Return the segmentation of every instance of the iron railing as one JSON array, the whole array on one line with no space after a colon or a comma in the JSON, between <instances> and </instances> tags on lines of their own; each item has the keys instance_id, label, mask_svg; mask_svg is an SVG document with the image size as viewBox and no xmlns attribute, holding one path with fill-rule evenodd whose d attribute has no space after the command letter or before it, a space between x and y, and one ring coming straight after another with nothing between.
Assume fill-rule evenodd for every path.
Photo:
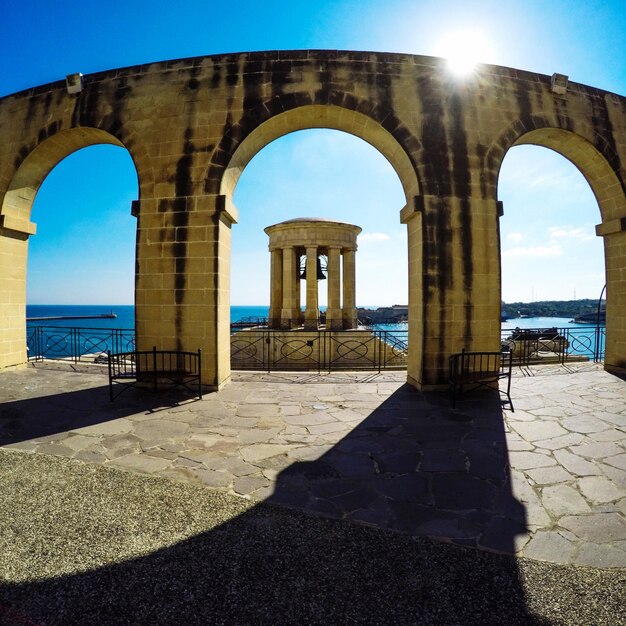
<instances>
[{"instance_id":1,"label":"iron railing","mask_svg":"<svg viewBox=\"0 0 626 626\"><path fill-rule=\"evenodd\" d=\"M513 355L513 362L517 364L526 364L548 362L555 362L563 364L574 361L586 360L600 362L604 360L606 339L606 329L602 326L582 326L576 327L503 330L501 336L502 348L511 351Z\"/></svg>"},{"instance_id":2,"label":"iron railing","mask_svg":"<svg viewBox=\"0 0 626 626\"><path fill-rule=\"evenodd\" d=\"M235 333L231 338L231 367L237 370L287 371L292 370L300 371L315 370L321 371L352 370L364 369L368 370L405 369L407 365L408 343L408 331L386 331L376 330L368 332L360 331L296 331L288 333L263 329Z\"/></svg>"},{"instance_id":3,"label":"iron railing","mask_svg":"<svg viewBox=\"0 0 626 626\"><path fill-rule=\"evenodd\" d=\"M28 328L27 333L28 360L39 361L46 359L59 359L77 362L91 360L108 352L114 353L134 351L135 347L135 334L133 329L114 329L54 326L34 326Z\"/></svg>"}]
</instances>

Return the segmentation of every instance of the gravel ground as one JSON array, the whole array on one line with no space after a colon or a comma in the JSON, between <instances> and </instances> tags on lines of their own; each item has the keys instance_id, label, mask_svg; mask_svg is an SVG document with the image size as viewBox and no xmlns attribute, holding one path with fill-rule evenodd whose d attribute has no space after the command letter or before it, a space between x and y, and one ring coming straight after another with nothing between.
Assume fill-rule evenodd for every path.
<instances>
[{"instance_id":1,"label":"gravel ground","mask_svg":"<svg viewBox=\"0 0 626 626\"><path fill-rule=\"evenodd\" d=\"M464 625L469 624L557 624L612 625L626 624L626 571L555 565L485 553L334 520L313 517L297 511L266 504L257 504L200 487L50 456L0 450L0 623L23 626L62 624L408 624Z\"/></svg>"}]
</instances>

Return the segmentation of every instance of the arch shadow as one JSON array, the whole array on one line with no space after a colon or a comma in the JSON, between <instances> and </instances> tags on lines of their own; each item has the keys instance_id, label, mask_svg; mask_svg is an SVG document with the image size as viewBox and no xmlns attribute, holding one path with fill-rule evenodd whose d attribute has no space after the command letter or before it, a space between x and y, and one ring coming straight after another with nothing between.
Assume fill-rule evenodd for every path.
<instances>
[{"instance_id":1,"label":"arch shadow","mask_svg":"<svg viewBox=\"0 0 626 626\"><path fill-rule=\"evenodd\" d=\"M405 384L327 452L312 461L295 463L278 474L275 490L265 501L254 505L225 503L221 494L160 479L132 476L130 489L107 486L105 480L84 521L86 538L64 539L71 561L81 562L81 551L100 554L100 536L107 544L128 546L140 538L143 518L147 528L155 524L183 537L178 542L123 561L37 580L0 583L0 621L8 616L17 623L186 624L225 623L306 623L545 624L529 610L517 562L512 556L465 548L478 545L499 552L514 552L515 537L525 531L525 509L511 494L502 412L497 394L478 395L460 411L450 411L444 395L418 393ZM99 515L114 498L135 513L110 525L99 526ZM202 529L189 538L180 532L195 515L202 518ZM92 404L102 404L104 392L100 387L91 393ZM87 405L90 393L80 390L75 396ZM189 500L197 500L199 510L189 511ZM187 503L177 500L179 492L186 492ZM432 542L433 536L458 545ZM165 494L148 497L155 488ZM265 459L267 470L277 460ZM221 506L231 511L220 518ZM88 534L98 526L98 538Z\"/></svg>"}]
</instances>

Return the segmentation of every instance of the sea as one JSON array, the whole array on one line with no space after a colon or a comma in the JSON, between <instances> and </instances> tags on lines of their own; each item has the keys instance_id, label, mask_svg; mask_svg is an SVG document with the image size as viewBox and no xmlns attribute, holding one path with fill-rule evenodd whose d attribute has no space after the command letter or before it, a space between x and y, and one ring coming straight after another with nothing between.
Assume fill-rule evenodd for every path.
<instances>
[{"instance_id":1,"label":"sea","mask_svg":"<svg viewBox=\"0 0 626 626\"><path fill-rule=\"evenodd\" d=\"M27 326L39 325L44 326L77 327L85 328L122 329L134 330L134 305L26 305ZM523 318L512 318L502 323L502 331L512 330L519 328L578 328L593 327L593 325L575 323L571 318L555 317L527 317ZM235 322L248 319L265 318L269 315L269 306L240 305L231 307L231 322ZM68 316L96 316L111 313L115 314L114 318L59 319L53 320L32 320L32 318L46 318ZM376 326L384 330L406 330L408 326L405 322L397 324L383 324ZM378 308L371 305L372 309Z\"/></svg>"},{"instance_id":2,"label":"sea","mask_svg":"<svg viewBox=\"0 0 626 626\"><path fill-rule=\"evenodd\" d=\"M90 352L105 351L109 346L103 347L104 336L124 336L128 346L132 345L134 334L134 305L26 305L28 343L31 354L45 344L46 355L55 349L58 357L70 354L70 337L81 335L91 347ZM570 345L569 352L589 357L593 356L596 343L595 324L579 324L568 318L556 317L527 317L512 319L502 322L502 338L506 338L508 332L516 329L547 328L571 329L563 332L567 337ZM254 321L268 316L269 306L231 306L231 322L246 320ZM392 336L404 342L408 341L408 323L374 325L373 330L386 331L387 336ZM602 325L599 340L599 347L603 352L605 339L604 325ZM60 335L55 328L81 329L77 332L71 331ZM73 319L44 319L47 318L62 318L69 315ZM125 331L125 333L112 333L113 329ZM49 339L43 340L42 330ZM110 317L97 317L110 314L115 315Z\"/></svg>"}]
</instances>

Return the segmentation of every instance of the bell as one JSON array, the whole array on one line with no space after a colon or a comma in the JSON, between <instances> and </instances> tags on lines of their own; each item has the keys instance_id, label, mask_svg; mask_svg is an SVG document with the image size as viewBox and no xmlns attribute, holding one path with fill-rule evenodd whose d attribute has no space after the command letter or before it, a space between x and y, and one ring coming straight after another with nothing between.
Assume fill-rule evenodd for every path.
<instances>
[{"instance_id":1,"label":"bell","mask_svg":"<svg viewBox=\"0 0 626 626\"><path fill-rule=\"evenodd\" d=\"M325 280L326 278L322 268L321 260L318 256L317 261L317 280ZM301 280L306 280L306 263L305 261L300 277Z\"/></svg>"}]
</instances>

